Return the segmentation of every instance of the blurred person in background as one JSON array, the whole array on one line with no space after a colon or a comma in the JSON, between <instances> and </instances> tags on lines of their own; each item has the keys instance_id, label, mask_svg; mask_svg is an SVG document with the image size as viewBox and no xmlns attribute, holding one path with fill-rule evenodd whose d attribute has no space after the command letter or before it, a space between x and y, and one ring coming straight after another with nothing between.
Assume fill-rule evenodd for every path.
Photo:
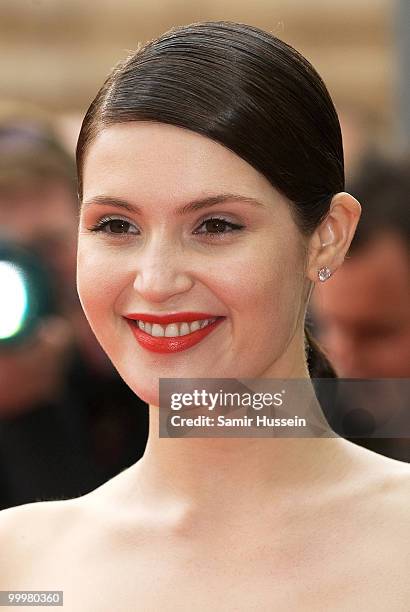
<instances>
[{"instance_id":1,"label":"blurred person in background","mask_svg":"<svg viewBox=\"0 0 410 612\"><path fill-rule=\"evenodd\" d=\"M316 325L315 332L339 376L345 378L379 379L410 378L410 217L409 212L410 190L410 165L407 160L396 161L367 153L362 159L347 190L362 203L362 215L343 265L327 283L318 285L312 297L311 310ZM396 459L410 462L410 438L352 438L352 441Z\"/></svg>"},{"instance_id":2,"label":"blurred person in background","mask_svg":"<svg viewBox=\"0 0 410 612\"><path fill-rule=\"evenodd\" d=\"M75 167L73 160L60 144L49 124L29 116L6 117L0 113L0 238L22 247L43 262L52 281L55 311L41 321L30 337L16 347L0 345L0 509L37 500L71 496L87 492L113 476L139 458L144 452L148 428L147 408L121 380L91 334L77 297L75 281L77 229L77 193Z\"/></svg>"}]
</instances>

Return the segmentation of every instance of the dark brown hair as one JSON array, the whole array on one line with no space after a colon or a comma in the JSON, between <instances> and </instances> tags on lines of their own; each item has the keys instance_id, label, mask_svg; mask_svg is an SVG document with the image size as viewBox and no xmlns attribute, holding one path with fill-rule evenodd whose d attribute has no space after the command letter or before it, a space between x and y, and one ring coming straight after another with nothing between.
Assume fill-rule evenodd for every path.
<instances>
[{"instance_id":1,"label":"dark brown hair","mask_svg":"<svg viewBox=\"0 0 410 612\"><path fill-rule=\"evenodd\" d=\"M77 145L77 159L79 195L82 199L82 171L85 152L96 135L107 126L130 121L155 121L189 129L221 143L246 161L266 177L275 188L289 200L293 218L303 236L309 237L327 215L332 197L344 189L343 147L339 121L332 101L322 80L310 63L293 48L273 35L256 27L241 23L218 21L197 23L173 28L159 37L141 46L113 69L88 109L83 122ZM332 377L337 375L305 325L307 359L311 377Z\"/></svg>"}]
</instances>

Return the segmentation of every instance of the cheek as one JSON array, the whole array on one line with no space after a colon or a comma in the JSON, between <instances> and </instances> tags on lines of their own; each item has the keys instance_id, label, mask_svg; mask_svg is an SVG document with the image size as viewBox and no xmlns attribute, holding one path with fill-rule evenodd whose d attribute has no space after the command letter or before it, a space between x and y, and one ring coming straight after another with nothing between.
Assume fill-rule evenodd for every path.
<instances>
[{"instance_id":1,"label":"cheek","mask_svg":"<svg viewBox=\"0 0 410 612\"><path fill-rule=\"evenodd\" d=\"M120 289L122 280L119 270L122 268L113 267L112 259L103 257L97 254L95 247L88 248L87 241L79 239L77 262L77 290L83 309L90 324L98 337L100 329L98 325L100 321L106 325L109 321L106 315L113 311L115 297Z\"/></svg>"},{"instance_id":2,"label":"cheek","mask_svg":"<svg viewBox=\"0 0 410 612\"><path fill-rule=\"evenodd\" d=\"M252 339L263 343L268 336L263 330L269 331L269 337L273 333L286 333L292 331L302 306L302 292L304 273L300 254L294 247L290 249L282 245L265 242L264 248L253 248L232 259L225 258L222 266L215 267L212 275L215 291L220 295L232 314L234 327L239 331L246 330L248 337L250 328L258 334Z\"/></svg>"}]
</instances>

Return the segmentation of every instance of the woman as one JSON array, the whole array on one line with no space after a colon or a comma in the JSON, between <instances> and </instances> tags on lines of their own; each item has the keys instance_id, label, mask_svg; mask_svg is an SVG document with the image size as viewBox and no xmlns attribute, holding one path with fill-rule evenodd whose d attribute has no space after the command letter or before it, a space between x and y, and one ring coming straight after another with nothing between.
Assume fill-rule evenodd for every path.
<instances>
[{"instance_id":1,"label":"woman","mask_svg":"<svg viewBox=\"0 0 410 612\"><path fill-rule=\"evenodd\" d=\"M407 507L410 479L408 465L377 455L338 437L306 438L159 438L158 433L159 378L304 378L332 375L331 367L312 340L306 357L304 325L307 305L314 283L324 281L341 266L360 217L360 204L344 191L343 156L339 121L325 86L311 65L289 46L255 27L229 22L204 22L174 29L144 46L115 68L92 103L84 119L77 150L81 210L78 259L78 291L93 332L127 384L150 405L150 434L144 458L95 491L77 499L30 504L1 513L2 550L6 552L0 589L63 589L65 610L193 610L409 610L409 529Z\"/></svg>"}]
</instances>

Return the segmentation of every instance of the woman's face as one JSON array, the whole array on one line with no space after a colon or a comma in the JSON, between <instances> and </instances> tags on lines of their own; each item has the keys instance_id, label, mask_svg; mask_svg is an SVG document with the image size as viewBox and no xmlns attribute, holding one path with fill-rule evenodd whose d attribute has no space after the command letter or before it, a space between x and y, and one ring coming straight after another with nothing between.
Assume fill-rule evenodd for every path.
<instances>
[{"instance_id":1,"label":"woman's face","mask_svg":"<svg viewBox=\"0 0 410 612\"><path fill-rule=\"evenodd\" d=\"M277 378L289 376L302 357L304 302L304 259L301 237L291 217L289 205L259 172L222 145L191 131L155 122L131 122L105 128L90 145L85 158L83 173L83 202L80 220L77 277L79 295L87 318L97 338L122 377L138 396L150 404L158 405L158 378ZM216 322L198 330L182 322L217 318ZM170 321L150 326L148 321L156 315L170 315ZM145 331L138 328L139 315L146 320ZM188 205L209 198L207 205ZM172 325L172 318L180 313L179 322ZM219 200L220 194L233 194Z\"/></svg>"}]
</instances>

